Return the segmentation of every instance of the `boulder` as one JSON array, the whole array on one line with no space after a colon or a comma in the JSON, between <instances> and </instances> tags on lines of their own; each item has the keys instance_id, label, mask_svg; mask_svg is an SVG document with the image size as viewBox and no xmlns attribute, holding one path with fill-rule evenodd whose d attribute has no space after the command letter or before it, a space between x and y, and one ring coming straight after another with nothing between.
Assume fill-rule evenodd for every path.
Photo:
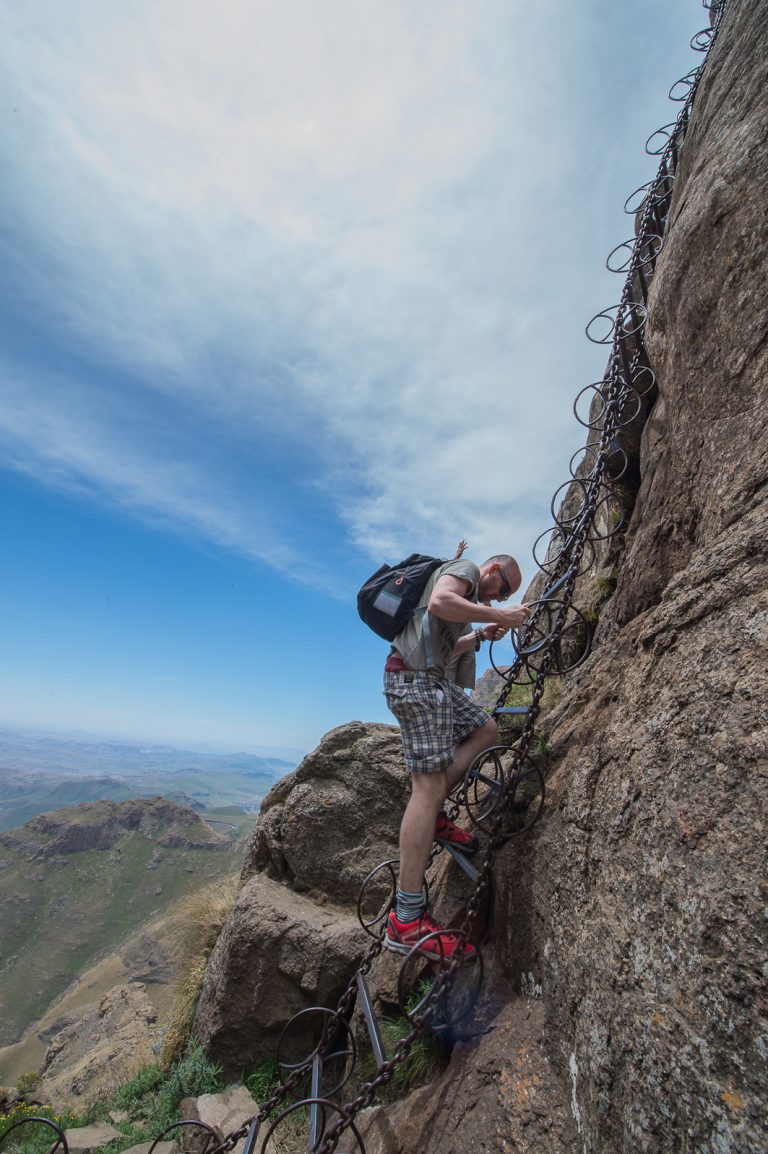
<instances>
[{"instance_id":1,"label":"boulder","mask_svg":"<svg viewBox=\"0 0 768 1154\"><path fill-rule=\"evenodd\" d=\"M247 849L242 878L246 879L259 869L276 879L287 881L293 889L331 898L335 901L355 902L364 876L379 863L398 854L399 825L411 790L403 760L399 732L394 726L353 722L326 733L317 749L307 756L296 770L277 783L263 801L259 819Z\"/></svg>"},{"instance_id":2,"label":"boulder","mask_svg":"<svg viewBox=\"0 0 768 1154\"><path fill-rule=\"evenodd\" d=\"M185 1099L183 1105L183 1119L199 1121L212 1128L216 1133L220 1142L232 1131L239 1129L244 1122L258 1113L259 1106L242 1083L236 1083L217 1094L204 1094L195 1099ZM185 1127L184 1149L191 1154L197 1147L195 1140L189 1141L189 1132ZM209 1143L209 1138L205 1131L200 1131L200 1151L204 1150ZM245 1137L233 1148L234 1154L241 1154L245 1144Z\"/></svg>"},{"instance_id":3,"label":"boulder","mask_svg":"<svg viewBox=\"0 0 768 1154\"><path fill-rule=\"evenodd\" d=\"M115 1140L124 1136L108 1123L101 1121L84 1127L67 1129L65 1133L66 1143L71 1154L91 1154Z\"/></svg>"},{"instance_id":4,"label":"boulder","mask_svg":"<svg viewBox=\"0 0 768 1154\"><path fill-rule=\"evenodd\" d=\"M265 1059L275 1057L283 1026L297 1011L316 1005L335 1006L370 942L359 925L355 911L327 903L322 905L259 873L243 884L234 907L209 960L192 1030L212 1059L220 1064L226 1073L238 1074Z\"/></svg>"}]
</instances>

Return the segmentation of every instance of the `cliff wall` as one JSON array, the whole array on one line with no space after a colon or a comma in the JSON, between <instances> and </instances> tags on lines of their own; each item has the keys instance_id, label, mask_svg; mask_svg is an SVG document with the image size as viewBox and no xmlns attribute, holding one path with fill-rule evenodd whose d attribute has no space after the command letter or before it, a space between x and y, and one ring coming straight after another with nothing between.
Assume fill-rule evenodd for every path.
<instances>
[{"instance_id":1,"label":"cliff wall","mask_svg":"<svg viewBox=\"0 0 768 1154\"><path fill-rule=\"evenodd\" d=\"M509 852L497 899L497 945L511 974L533 973L541 986L551 1059L570 1081L583 1151L760 1151L766 1149L766 940L765 897L766 737L768 458L765 412L768 347L765 277L768 248L768 3L737 0L730 6L696 103L675 184L669 233L652 286L647 342L660 391L640 442L641 483L613 598L604 606L592 659L569 683L551 722L552 769L545 818L518 850Z\"/></svg>"}]
</instances>

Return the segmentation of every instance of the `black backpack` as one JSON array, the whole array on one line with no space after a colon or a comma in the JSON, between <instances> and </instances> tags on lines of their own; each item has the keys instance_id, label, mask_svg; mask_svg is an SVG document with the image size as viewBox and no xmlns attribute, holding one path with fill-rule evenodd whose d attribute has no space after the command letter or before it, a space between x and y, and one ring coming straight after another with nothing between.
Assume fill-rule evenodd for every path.
<instances>
[{"instance_id":1,"label":"black backpack","mask_svg":"<svg viewBox=\"0 0 768 1154\"><path fill-rule=\"evenodd\" d=\"M378 635L390 642L404 629L417 607L430 577L438 567L446 563L444 559L418 554L412 554L404 560L393 566L384 564L362 585L357 596L358 613L363 621Z\"/></svg>"}]
</instances>

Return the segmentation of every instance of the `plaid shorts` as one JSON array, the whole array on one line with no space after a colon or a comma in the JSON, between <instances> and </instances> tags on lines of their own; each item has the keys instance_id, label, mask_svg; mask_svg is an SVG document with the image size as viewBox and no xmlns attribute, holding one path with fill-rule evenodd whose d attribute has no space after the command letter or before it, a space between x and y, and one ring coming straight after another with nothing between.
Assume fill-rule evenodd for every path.
<instances>
[{"instance_id":1,"label":"plaid shorts","mask_svg":"<svg viewBox=\"0 0 768 1154\"><path fill-rule=\"evenodd\" d=\"M455 747L490 720L488 713L474 702L455 684L426 672L384 672L384 693L389 707L399 723L407 769L412 773L426 773L444 771L454 759Z\"/></svg>"}]
</instances>

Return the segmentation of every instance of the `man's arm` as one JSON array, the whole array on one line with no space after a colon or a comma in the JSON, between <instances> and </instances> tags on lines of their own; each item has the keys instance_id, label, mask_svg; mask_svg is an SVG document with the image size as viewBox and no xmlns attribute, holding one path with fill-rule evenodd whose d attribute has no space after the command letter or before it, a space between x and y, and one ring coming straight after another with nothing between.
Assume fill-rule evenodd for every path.
<instances>
[{"instance_id":1,"label":"man's arm","mask_svg":"<svg viewBox=\"0 0 768 1154\"><path fill-rule=\"evenodd\" d=\"M475 622L494 623L506 628L517 629L523 624L528 614L528 608L524 606L513 606L509 607L485 605L466 600L465 594L470 590L470 583L457 577L446 574L438 578L429 600L428 609L430 614L446 621L468 623Z\"/></svg>"}]
</instances>

